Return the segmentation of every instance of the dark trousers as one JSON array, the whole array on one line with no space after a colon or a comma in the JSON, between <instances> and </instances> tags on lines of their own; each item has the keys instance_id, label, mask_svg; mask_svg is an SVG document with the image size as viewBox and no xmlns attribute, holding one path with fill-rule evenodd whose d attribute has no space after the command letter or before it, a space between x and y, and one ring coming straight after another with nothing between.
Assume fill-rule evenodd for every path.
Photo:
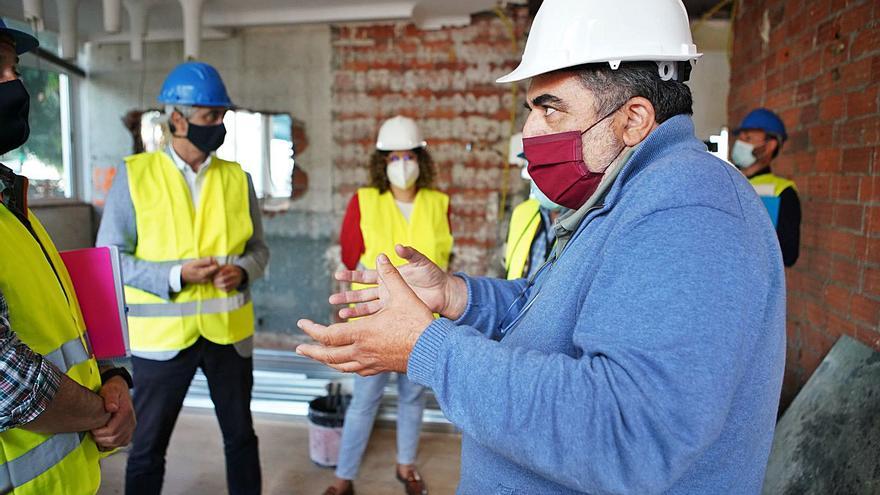
<instances>
[{"instance_id":1,"label":"dark trousers","mask_svg":"<svg viewBox=\"0 0 880 495\"><path fill-rule=\"evenodd\" d=\"M211 396L223 437L226 466L226 477L230 495L259 494L261 490L261 477L257 439L253 427L250 405L253 382L253 358L242 358L232 345L218 345L201 338L195 344L168 361L158 361L132 357L134 383L133 398L137 422L126 470L126 495L160 494L165 470L165 457L171 435L188 389L197 368L201 368L207 379ZM216 455L206 451L195 455Z\"/></svg>"}]
</instances>

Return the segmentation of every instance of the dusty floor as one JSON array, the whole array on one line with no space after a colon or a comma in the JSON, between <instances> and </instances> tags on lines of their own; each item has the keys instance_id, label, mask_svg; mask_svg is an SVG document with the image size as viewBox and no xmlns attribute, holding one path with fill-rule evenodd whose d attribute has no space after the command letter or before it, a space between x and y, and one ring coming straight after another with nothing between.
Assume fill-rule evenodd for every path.
<instances>
[{"instance_id":1,"label":"dusty floor","mask_svg":"<svg viewBox=\"0 0 880 495\"><path fill-rule=\"evenodd\" d=\"M225 473L220 432L212 411L185 409L178 420L170 445L163 493L169 495L218 495L226 493ZM305 421L276 416L255 416L257 434L260 440L260 451L263 476L263 495L321 494L333 477L333 470L318 467L308 459L308 431ZM445 433L422 433L418 463L432 495L454 494L459 472L460 435ZM359 477L355 484L358 495L382 495L403 493L403 487L394 477L395 433L393 429L376 428L364 458ZM124 479L125 453L119 453L103 461L103 483L99 495L124 494Z\"/></svg>"}]
</instances>

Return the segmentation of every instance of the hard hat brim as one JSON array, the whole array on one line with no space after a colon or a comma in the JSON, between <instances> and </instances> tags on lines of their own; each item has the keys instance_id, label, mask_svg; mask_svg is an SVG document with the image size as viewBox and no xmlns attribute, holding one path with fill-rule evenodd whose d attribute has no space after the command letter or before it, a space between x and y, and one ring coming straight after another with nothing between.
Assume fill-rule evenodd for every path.
<instances>
[{"instance_id":1,"label":"hard hat brim","mask_svg":"<svg viewBox=\"0 0 880 495\"><path fill-rule=\"evenodd\" d=\"M517 82L532 78L537 76L586 64L601 63L613 63L618 64L622 62L674 62L695 61L702 57L703 53L697 53L684 56L657 55L657 56L646 55L635 57L630 56L618 58L606 57L599 59L591 59L561 64L549 64L539 67L527 67L522 62L518 67L508 74L497 79L496 83L501 84Z\"/></svg>"},{"instance_id":2,"label":"hard hat brim","mask_svg":"<svg viewBox=\"0 0 880 495\"><path fill-rule=\"evenodd\" d=\"M37 38L29 34L19 30L6 27L7 28L0 28L0 33L5 34L11 37L15 43L16 53L19 55L29 52L39 47L39 42Z\"/></svg>"}]
</instances>

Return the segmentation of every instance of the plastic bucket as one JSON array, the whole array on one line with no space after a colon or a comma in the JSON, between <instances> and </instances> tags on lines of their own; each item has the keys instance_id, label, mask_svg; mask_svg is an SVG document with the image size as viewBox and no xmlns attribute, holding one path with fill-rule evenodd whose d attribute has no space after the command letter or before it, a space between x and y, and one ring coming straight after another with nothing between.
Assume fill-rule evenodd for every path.
<instances>
[{"instance_id":1,"label":"plastic bucket","mask_svg":"<svg viewBox=\"0 0 880 495\"><path fill-rule=\"evenodd\" d=\"M345 401L334 401L332 397L325 397L314 398L309 404L308 416L309 422L309 451L311 460L316 464L323 467L335 467L338 461L345 411L344 405Z\"/></svg>"}]
</instances>

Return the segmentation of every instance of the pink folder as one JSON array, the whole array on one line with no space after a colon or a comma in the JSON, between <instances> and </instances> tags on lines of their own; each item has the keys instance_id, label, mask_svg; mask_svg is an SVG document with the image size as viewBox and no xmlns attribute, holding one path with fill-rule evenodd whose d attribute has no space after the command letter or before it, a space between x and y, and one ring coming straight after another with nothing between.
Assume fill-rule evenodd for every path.
<instances>
[{"instance_id":1,"label":"pink folder","mask_svg":"<svg viewBox=\"0 0 880 495\"><path fill-rule=\"evenodd\" d=\"M61 252L60 255L70 275L83 314L92 351L97 359L108 359L129 357L130 350L123 285L118 249L114 247L99 247Z\"/></svg>"}]
</instances>

